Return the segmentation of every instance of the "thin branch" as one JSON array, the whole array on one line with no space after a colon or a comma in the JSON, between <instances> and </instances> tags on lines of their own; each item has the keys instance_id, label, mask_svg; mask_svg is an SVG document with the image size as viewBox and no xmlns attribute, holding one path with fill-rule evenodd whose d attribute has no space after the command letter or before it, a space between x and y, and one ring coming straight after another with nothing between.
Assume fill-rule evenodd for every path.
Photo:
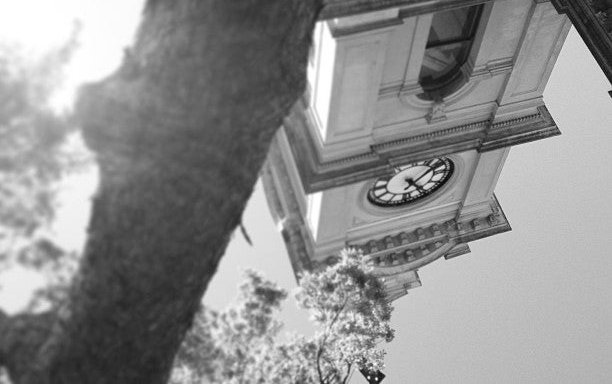
<instances>
[{"instance_id":1,"label":"thin branch","mask_svg":"<svg viewBox=\"0 0 612 384\"><path fill-rule=\"evenodd\" d=\"M7 343L6 342L6 336L8 332L9 322L10 324L10 318L4 311L0 310L0 366L5 364Z\"/></svg>"},{"instance_id":2,"label":"thin branch","mask_svg":"<svg viewBox=\"0 0 612 384\"><path fill-rule=\"evenodd\" d=\"M338 319L340 314L342 313L348 302L348 298L345 298L344 302L340 309L337 311L329 325L326 328L326 330L322 340L319 345L316 361L318 375L321 384L326 384L326 378L324 379L322 374L320 362L323 352L323 348L326 342L329 335L329 332L335 323Z\"/></svg>"},{"instance_id":3,"label":"thin branch","mask_svg":"<svg viewBox=\"0 0 612 384\"><path fill-rule=\"evenodd\" d=\"M344 302L340 309L339 309L330 323L328 327L329 331L330 330L338 319L340 314L342 313L346 306L348 302L348 298L349 297L345 298Z\"/></svg>"},{"instance_id":4,"label":"thin branch","mask_svg":"<svg viewBox=\"0 0 612 384\"><path fill-rule=\"evenodd\" d=\"M342 382L342 384L346 384L348 379L349 379L351 371L352 365L351 363L347 363L347 369L346 374L343 379Z\"/></svg>"},{"instance_id":5,"label":"thin branch","mask_svg":"<svg viewBox=\"0 0 612 384\"><path fill-rule=\"evenodd\" d=\"M327 383L331 383L331 379L335 377L336 378L338 378L338 371L335 365L328 357L324 356L323 357L323 358L327 364L331 367L332 367L329 372L325 378L325 382ZM333 382L337 382L337 379L336 381Z\"/></svg>"},{"instance_id":6,"label":"thin branch","mask_svg":"<svg viewBox=\"0 0 612 384\"><path fill-rule=\"evenodd\" d=\"M329 380L333 377L333 371L331 371L325 376L324 380L324 384L326 384L330 382Z\"/></svg>"},{"instance_id":7,"label":"thin branch","mask_svg":"<svg viewBox=\"0 0 612 384\"><path fill-rule=\"evenodd\" d=\"M325 384L325 379L324 381L323 375L321 369L320 361L321 357L323 351L322 344L320 344L317 353L316 363L317 371L319 378L319 380L321 384Z\"/></svg>"},{"instance_id":8,"label":"thin branch","mask_svg":"<svg viewBox=\"0 0 612 384\"><path fill-rule=\"evenodd\" d=\"M53 331L53 326L57 318L55 312L48 312L37 314L20 314L13 316L8 316L5 312L0 312L0 364L6 368L9 375L14 382L21 382L15 378L23 377L26 372L32 372L34 364L41 363L36 361L36 357L39 356L40 348L44 346L50 335Z\"/></svg>"}]
</instances>

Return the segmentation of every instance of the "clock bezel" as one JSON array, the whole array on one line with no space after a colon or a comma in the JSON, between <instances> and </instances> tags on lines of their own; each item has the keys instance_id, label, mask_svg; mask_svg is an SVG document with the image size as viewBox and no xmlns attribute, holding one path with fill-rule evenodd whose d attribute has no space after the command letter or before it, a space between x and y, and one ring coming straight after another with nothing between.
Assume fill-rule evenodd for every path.
<instances>
[{"instance_id":1,"label":"clock bezel","mask_svg":"<svg viewBox=\"0 0 612 384\"><path fill-rule=\"evenodd\" d=\"M455 161L447 156L443 156L425 160L412 162L404 165L405 166L411 166L419 164L417 163L435 160L443 160L448 166L446 174L436 185L416 197L409 199L403 199L395 201L386 201L378 199L377 197L373 195L376 183L384 179L388 182L392 178L398 173L391 175L377 178L369 187L366 194L367 200L371 205L382 208L394 208L408 206L419 203L439 191L444 187L447 186L452 179L456 169Z\"/></svg>"}]
</instances>

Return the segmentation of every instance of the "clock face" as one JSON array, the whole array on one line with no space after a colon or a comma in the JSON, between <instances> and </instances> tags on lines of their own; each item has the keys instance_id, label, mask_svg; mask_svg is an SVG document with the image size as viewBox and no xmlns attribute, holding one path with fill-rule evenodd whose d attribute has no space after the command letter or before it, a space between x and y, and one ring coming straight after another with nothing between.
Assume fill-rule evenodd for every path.
<instances>
[{"instance_id":1,"label":"clock face","mask_svg":"<svg viewBox=\"0 0 612 384\"><path fill-rule=\"evenodd\" d=\"M454 168L453 162L447 158L437 158L396 167L393 175L377 179L368 192L368 200L375 205L386 207L410 204L431 194L440 188L449 180L452 175Z\"/></svg>"}]
</instances>

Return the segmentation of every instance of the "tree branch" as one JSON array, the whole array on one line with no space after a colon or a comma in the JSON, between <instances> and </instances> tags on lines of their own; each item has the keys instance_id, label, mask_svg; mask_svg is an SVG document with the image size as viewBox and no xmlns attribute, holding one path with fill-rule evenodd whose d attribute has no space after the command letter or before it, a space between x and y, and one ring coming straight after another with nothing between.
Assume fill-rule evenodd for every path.
<instances>
[{"instance_id":1,"label":"tree branch","mask_svg":"<svg viewBox=\"0 0 612 384\"><path fill-rule=\"evenodd\" d=\"M321 384L325 384L325 380L324 380L322 372L320 363L321 357L323 350L320 343L320 345L319 348L317 352L316 363L317 371L319 378L319 380Z\"/></svg>"},{"instance_id":2,"label":"tree branch","mask_svg":"<svg viewBox=\"0 0 612 384\"><path fill-rule=\"evenodd\" d=\"M316 362L318 375L321 383L327 383L327 376L324 380L321 368L320 361L324 350L324 346L326 342L330 332L333 326L336 322L346 306L348 302L348 296L344 301L344 302L340 308L335 314L331 321L326 328L323 338L319 344L319 349L318 347Z\"/></svg>"},{"instance_id":3,"label":"tree branch","mask_svg":"<svg viewBox=\"0 0 612 384\"><path fill-rule=\"evenodd\" d=\"M148 1L134 49L125 59L122 68L108 79L83 89L76 108L87 145L96 153L100 168L100 185L93 204L87 244L77 277L71 288L66 314L57 324L46 347L46 359L38 381L33 379L28 383L43 383L46 376L53 384L84 383L161 384L167 381L174 356L199 306L202 297L245 207L272 139L286 114L305 88L307 59L312 29L322 2L318 0L181 1Z\"/></svg>"},{"instance_id":4,"label":"tree branch","mask_svg":"<svg viewBox=\"0 0 612 384\"><path fill-rule=\"evenodd\" d=\"M330 369L324 379L324 383L328 383L332 382L330 380L335 377L337 378L338 377L337 372L335 369L336 368L332 361L324 356L323 357L323 358L329 366L333 367L333 369Z\"/></svg>"},{"instance_id":5,"label":"tree branch","mask_svg":"<svg viewBox=\"0 0 612 384\"><path fill-rule=\"evenodd\" d=\"M342 384L346 384L351 372L352 365L351 363L347 363L347 370L345 375L342 381Z\"/></svg>"},{"instance_id":6,"label":"tree branch","mask_svg":"<svg viewBox=\"0 0 612 384\"><path fill-rule=\"evenodd\" d=\"M7 343L7 339L8 335L7 336L9 326L10 318L5 312L0 309L0 366L6 365L7 347L8 347Z\"/></svg>"},{"instance_id":7,"label":"tree branch","mask_svg":"<svg viewBox=\"0 0 612 384\"><path fill-rule=\"evenodd\" d=\"M332 330L331 329L338 319L340 315L344 310L348 302L348 296L344 301L342 305L338 311L336 313L333 318L328 327L328 330Z\"/></svg>"},{"instance_id":8,"label":"tree branch","mask_svg":"<svg viewBox=\"0 0 612 384\"><path fill-rule=\"evenodd\" d=\"M36 381L41 363L46 358L45 348L54 330L53 325L56 319L56 315L53 311L40 314L22 314L14 316L7 316L4 312L0 317L0 363L6 367L10 378L15 383L47 383L44 381Z\"/></svg>"}]
</instances>

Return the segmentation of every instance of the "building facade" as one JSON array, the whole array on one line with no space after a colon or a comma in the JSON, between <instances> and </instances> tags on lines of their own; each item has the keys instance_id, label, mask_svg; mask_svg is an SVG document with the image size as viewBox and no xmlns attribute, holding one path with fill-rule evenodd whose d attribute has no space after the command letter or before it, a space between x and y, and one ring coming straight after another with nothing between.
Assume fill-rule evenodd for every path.
<instances>
[{"instance_id":1,"label":"building facade","mask_svg":"<svg viewBox=\"0 0 612 384\"><path fill-rule=\"evenodd\" d=\"M469 252L469 242L510 230L510 225L493 191L512 146L560 134L541 96L570 26L567 17L558 13L550 2L535 0L374 1L329 1L316 27L308 71L309 87L275 137L262 176L270 209L282 233L295 273L334 262L337 253L346 246L359 248L385 282L391 301L420 285L418 269L440 258L450 259Z\"/></svg>"},{"instance_id":2,"label":"building facade","mask_svg":"<svg viewBox=\"0 0 612 384\"><path fill-rule=\"evenodd\" d=\"M552 0L553 4L559 13L567 14L570 19L611 84L612 84L612 0ZM610 94L612 97L612 90Z\"/></svg>"}]
</instances>

